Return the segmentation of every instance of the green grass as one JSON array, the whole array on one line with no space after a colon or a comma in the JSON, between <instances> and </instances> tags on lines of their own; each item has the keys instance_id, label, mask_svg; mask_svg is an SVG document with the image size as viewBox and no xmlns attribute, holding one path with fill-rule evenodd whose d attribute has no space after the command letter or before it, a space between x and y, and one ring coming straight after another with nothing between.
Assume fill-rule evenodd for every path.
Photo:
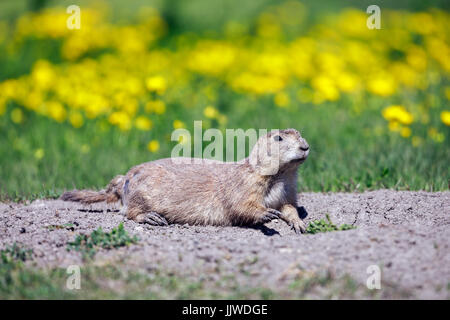
<instances>
[{"instance_id":1,"label":"green grass","mask_svg":"<svg viewBox=\"0 0 450 320\"><path fill-rule=\"evenodd\" d=\"M230 97L226 113L229 117L228 128L298 128L311 145L311 152L308 159L300 168L299 191L359 191L383 188L406 190L425 190L429 191L448 190L450 171L448 164L450 157L450 132L444 128L446 142L439 144L429 141L417 148L413 147L410 141L387 132L376 134L376 128L387 126L377 111L366 110L357 115L349 111L345 105L298 106L294 109L281 111L270 101L260 101L252 105L247 100L245 110ZM103 188L116 174L124 174L130 167L143 162L170 156L170 152L175 143L170 141L171 128L167 126L167 120L161 122L155 121L155 128L148 133L135 130L125 133L113 128L101 129L98 123L88 122L82 129L75 129L66 124L61 124L34 114L26 113L26 122L21 125L15 125L5 117L0 117L0 135L5 138L0 142L0 193L2 200L19 200L41 198L57 198L64 189L81 188ZM189 113L180 106L173 106L169 119L183 119L192 130L194 119L202 119L201 111ZM145 148L150 139L157 139L162 143L159 152L152 154ZM38 159L34 156L37 149L44 149L44 158Z\"/></svg>"},{"instance_id":2,"label":"green grass","mask_svg":"<svg viewBox=\"0 0 450 320\"><path fill-rule=\"evenodd\" d=\"M113 228L110 232L104 232L101 227L95 230L91 234L87 235L83 234L77 235L74 241L68 243L67 249L77 251L82 253L84 259L93 258L99 248L108 249L112 249L137 243L139 239L135 236L131 237L124 228L122 223L120 223L117 228Z\"/></svg>"},{"instance_id":3,"label":"green grass","mask_svg":"<svg viewBox=\"0 0 450 320\"><path fill-rule=\"evenodd\" d=\"M328 213L327 215L326 213L326 220L323 219L317 220L310 222L306 230L306 233L310 234L314 234L323 232L340 231L355 229L357 227L355 226L350 225L346 224L343 224L339 226L335 225L331 220Z\"/></svg>"},{"instance_id":4,"label":"green grass","mask_svg":"<svg viewBox=\"0 0 450 320\"><path fill-rule=\"evenodd\" d=\"M449 189L450 169L450 130L440 121L438 112L434 112L429 124L445 134L445 141L439 144L428 138L421 147L413 147L410 140L388 132L387 125L380 112L383 107L394 103L421 104L431 93L436 101L430 104L432 108L441 109L448 101L443 94L442 85L430 85L426 91L411 95L407 91L387 99L375 98L363 95L356 102L345 97L335 103L325 103L319 106L295 103L288 110L275 107L272 96L255 97L236 94L216 80L198 75L192 82L195 90L203 88L207 84L219 88L215 105L228 119L227 128L259 129L282 128L295 128L300 130L311 146L310 158L300 167L299 191L360 191L383 188L436 191ZM64 189L81 188L101 189L117 174L124 174L131 167L140 163L169 156L175 143L170 142L173 120L181 118L192 132L193 121L204 119L206 127L219 127L215 121L205 120L203 115L204 101L186 101L169 103L165 116L151 118L155 127L147 133L134 129L126 133L104 125L107 119L87 121L81 129L75 129L66 123L59 123L22 109L25 114L25 122L19 125L12 123L9 112L18 105L9 102L6 112L0 119L0 201L11 200L15 201L32 200L38 198L57 198ZM0 81L29 73L32 65L38 59L47 59L55 63L60 63L60 41L28 39L15 54L9 55L4 45L0 45ZM200 12L197 8L216 8L218 4L208 5L205 0L193 1L174 1L172 10L176 21L175 33L192 25L193 17ZM255 4L246 4L246 9L225 8L229 19L249 21L268 5L275 2L263 0ZM333 9L337 2L326 2L320 5L310 2L313 17L320 17L315 13ZM21 0L20 5L2 4L10 17L15 17L25 9L26 3ZM151 139L157 139L161 144L161 149L156 153L150 153L145 146ZM419 9L424 6L423 1L402 1L394 5ZM415 122L411 127L414 135L427 137L426 127ZM301 86L294 84L288 88L291 101L296 101L296 91ZM42 149L44 153L42 160L35 157L37 149ZM222 26L222 17L211 19ZM192 29L204 31L201 23ZM164 41L170 42L174 39L170 33ZM132 16L136 11L130 6L128 15ZM114 10L120 12L120 6L113 5ZM434 5L441 6L442 1L436 1ZM222 16L221 10L211 10ZM136 6L143 1L136 1Z\"/></svg>"},{"instance_id":5,"label":"green grass","mask_svg":"<svg viewBox=\"0 0 450 320\"><path fill-rule=\"evenodd\" d=\"M0 250L0 256L2 265L21 263L32 259L33 250L25 248L20 245L16 243L12 244L14 245L8 246L4 249Z\"/></svg>"}]
</instances>

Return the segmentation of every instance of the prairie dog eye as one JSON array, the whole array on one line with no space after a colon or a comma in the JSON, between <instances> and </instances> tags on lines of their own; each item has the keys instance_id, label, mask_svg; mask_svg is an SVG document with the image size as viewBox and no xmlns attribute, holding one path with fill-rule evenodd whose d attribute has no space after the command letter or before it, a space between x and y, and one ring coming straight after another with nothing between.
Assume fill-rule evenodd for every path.
<instances>
[{"instance_id":1,"label":"prairie dog eye","mask_svg":"<svg viewBox=\"0 0 450 320\"><path fill-rule=\"evenodd\" d=\"M277 135L276 136L275 135L273 139L276 141L282 141L283 140L281 136Z\"/></svg>"}]
</instances>

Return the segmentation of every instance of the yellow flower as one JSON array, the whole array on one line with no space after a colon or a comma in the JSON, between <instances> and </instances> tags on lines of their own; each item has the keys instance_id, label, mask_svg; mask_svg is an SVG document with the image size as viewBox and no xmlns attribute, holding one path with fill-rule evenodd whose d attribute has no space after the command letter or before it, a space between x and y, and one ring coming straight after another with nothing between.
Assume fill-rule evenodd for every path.
<instances>
[{"instance_id":1,"label":"yellow flower","mask_svg":"<svg viewBox=\"0 0 450 320\"><path fill-rule=\"evenodd\" d=\"M440 115L441 120L445 125L450 126L450 111L442 111Z\"/></svg>"},{"instance_id":2,"label":"yellow flower","mask_svg":"<svg viewBox=\"0 0 450 320\"><path fill-rule=\"evenodd\" d=\"M39 149L36 149L34 153L34 157L38 160L42 159L44 156L44 150L41 148L37 148Z\"/></svg>"},{"instance_id":3,"label":"yellow flower","mask_svg":"<svg viewBox=\"0 0 450 320\"><path fill-rule=\"evenodd\" d=\"M394 131L395 132L399 131L401 127L400 126L399 122L395 121L390 121L388 125L390 131Z\"/></svg>"},{"instance_id":4,"label":"yellow flower","mask_svg":"<svg viewBox=\"0 0 450 320\"><path fill-rule=\"evenodd\" d=\"M24 118L22 110L18 108L16 108L11 111L11 120L15 123L19 124L22 123Z\"/></svg>"},{"instance_id":5,"label":"yellow flower","mask_svg":"<svg viewBox=\"0 0 450 320\"><path fill-rule=\"evenodd\" d=\"M3 98L2 100L0 97L0 116L4 114L6 111L6 104Z\"/></svg>"},{"instance_id":6,"label":"yellow flower","mask_svg":"<svg viewBox=\"0 0 450 320\"><path fill-rule=\"evenodd\" d=\"M389 96L395 93L397 85L392 77L385 75L387 76L381 76L373 78L368 81L368 89L370 92L384 97Z\"/></svg>"},{"instance_id":7,"label":"yellow flower","mask_svg":"<svg viewBox=\"0 0 450 320\"><path fill-rule=\"evenodd\" d=\"M388 107L384 109L383 108L382 114L385 119L389 121L397 121L401 123L401 124L408 125L412 123L414 119L411 113L408 112L403 106L399 105L392 105Z\"/></svg>"},{"instance_id":8,"label":"yellow flower","mask_svg":"<svg viewBox=\"0 0 450 320\"><path fill-rule=\"evenodd\" d=\"M321 75L314 78L311 83L312 86L320 96L327 100L331 101L335 101L339 99L340 95L339 91L335 85L334 81L329 77L324 75Z\"/></svg>"},{"instance_id":9,"label":"yellow flower","mask_svg":"<svg viewBox=\"0 0 450 320\"><path fill-rule=\"evenodd\" d=\"M126 101L122 107L122 110L126 112L131 116L135 115L138 108L138 102L135 100L131 100L131 99L127 101Z\"/></svg>"},{"instance_id":10,"label":"yellow flower","mask_svg":"<svg viewBox=\"0 0 450 320\"><path fill-rule=\"evenodd\" d=\"M183 122L179 120L174 120L173 125L174 129L186 128L185 127L185 126L184 122Z\"/></svg>"},{"instance_id":11,"label":"yellow flower","mask_svg":"<svg viewBox=\"0 0 450 320\"><path fill-rule=\"evenodd\" d=\"M200 73L214 75L218 75L222 72L227 70L232 64L234 62L237 55L236 48L231 43L227 43L220 41L213 41L205 40L199 42L187 59L187 65L192 70Z\"/></svg>"},{"instance_id":12,"label":"yellow flower","mask_svg":"<svg viewBox=\"0 0 450 320\"><path fill-rule=\"evenodd\" d=\"M206 117L212 119L217 117L219 113L218 110L211 106L207 106L204 110L203 112Z\"/></svg>"},{"instance_id":13,"label":"yellow flower","mask_svg":"<svg viewBox=\"0 0 450 320\"><path fill-rule=\"evenodd\" d=\"M36 86L44 88L48 88L53 82L55 78L55 75L53 71L52 66L49 61L43 60L38 60L33 67L32 74L33 79L34 81L33 82Z\"/></svg>"},{"instance_id":14,"label":"yellow flower","mask_svg":"<svg viewBox=\"0 0 450 320\"><path fill-rule=\"evenodd\" d=\"M284 88L286 84L284 79L278 76L272 75L261 75L247 72L243 72L243 73L239 75L231 80L231 85L233 89L239 92L244 91L257 94L274 93Z\"/></svg>"},{"instance_id":15,"label":"yellow flower","mask_svg":"<svg viewBox=\"0 0 450 320\"><path fill-rule=\"evenodd\" d=\"M65 121L67 113L65 109L62 105L62 104L56 101L51 101L47 103L47 106L46 106L50 117L59 122Z\"/></svg>"},{"instance_id":16,"label":"yellow flower","mask_svg":"<svg viewBox=\"0 0 450 320\"><path fill-rule=\"evenodd\" d=\"M407 138L411 136L411 129L408 127L403 127L400 131L400 135L405 138Z\"/></svg>"},{"instance_id":17,"label":"yellow flower","mask_svg":"<svg viewBox=\"0 0 450 320\"><path fill-rule=\"evenodd\" d=\"M407 57L407 62L414 68L419 71L422 71L426 69L427 63L427 57L425 51L419 47L414 47L409 50L406 59Z\"/></svg>"},{"instance_id":18,"label":"yellow flower","mask_svg":"<svg viewBox=\"0 0 450 320\"><path fill-rule=\"evenodd\" d=\"M354 91L357 86L358 82L358 79L354 76L350 74L346 73L340 73L338 77L336 83L336 84L339 88L341 90L345 92L349 92Z\"/></svg>"},{"instance_id":19,"label":"yellow flower","mask_svg":"<svg viewBox=\"0 0 450 320\"><path fill-rule=\"evenodd\" d=\"M148 143L147 147L150 152L157 152L159 150L160 146L159 142L157 140L153 140Z\"/></svg>"},{"instance_id":20,"label":"yellow flower","mask_svg":"<svg viewBox=\"0 0 450 320\"><path fill-rule=\"evenodd\" d=\"M160 94L164 93L167 88L167 84L166 79L160 76L155 76L153 77L147 78L146 82L146 86L149 91L156 92L159 94Z\"/></svg>"},{"instance_id":21,"label":"yellow flower","mask_svg":"<svg viewBox=\"0 0 450 320\"><path fill-rule=\"evenodd\" d=\"M131 120L128 114L124 112L120 111L121 112L114 112L110 115L108 119L111 124L119 126L120 129L124 131L129 130L131 127Z\"/></svg>"},{"instance_id":22,"label":"yellow flower","mask_svg":"<svg viewBox=\"0 0 450 320\"><path fill-rule=\"evenodd\" d=\"M149 119L143 116L140 116L135 119L135 126L140 130L147 131L151 129L152 127L152 121Z\"/></svg>"},{"instance_id":23,"label":"yellow flower","mask_svg":"<svg viewBox=\"0 0 450 320\"><path fill-rule=\"evenodd\" d=\"M145 107L146 112L150 112L149 113L153 112L160 115L165 113L166 109L165 103L163 101L159 100L155 100L155 101L148 101Z\"/></svg>"},{"instance_id":24,"label":"yellow flower","mask_svg":"<svg viewBox=\"0 0 450 320\"><path fill-rule=\"evenodd\" d=\"M84 122L83 117L79 112L75 112L69 115L69 121L74 128L78 128L82 126Z\"/></svg>"},{"instance_id":25,"label":"yellow flower","mask_svg":"<svg viewBox=\"0 0 450 320\"><path fill-rule=\"evenodd\" d=\"M275 95L274 100L275 104L279 107L285 107L289 105L290 100L288 95L284 92L280 92Z\"/></svg>"}]
</instances>

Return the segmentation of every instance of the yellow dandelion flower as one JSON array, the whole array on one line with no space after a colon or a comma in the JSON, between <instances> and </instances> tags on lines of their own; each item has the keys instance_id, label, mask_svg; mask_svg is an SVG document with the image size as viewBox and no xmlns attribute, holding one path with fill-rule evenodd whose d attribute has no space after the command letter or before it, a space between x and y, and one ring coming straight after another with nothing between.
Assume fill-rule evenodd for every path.
<instances>
[{"instance_id":1,"label":"yellow dandelion flower","mask_svg":"<svg viewBox=\"0 0 450 320\"><path fill-rule=\"evenodd\" d=\"M218 110L211 106L207 106L204 110L203 113L205 116L205 117L213 119L218 117L219 113Z\"/></svg>"},{"instance_id":2,"label":"yellow dandelion flower","mask_svg":"<svg viewBox=\"0 0 450 320\"><path fill-rule=\"evenodd\" d=\"M51 101L47 103L47 109L50 117L59 122L61 122L65 120L67 115L66 109L64 108L60 102L55 101Z\"/></svg>"},{"instance_id":3,"label":"yellow dandelion flower","mask_svg":"<svg viewBox=\"0 0 450 320\"><path fill-rule=\"evenodd\" d=\"M0 116L4 114L6 111L6 103L4 98L3 100L0 96Z\"/></svg>"},{"instance_id":4,"label":"yellow dandelion flower","mask_svg":"<svg viewBox=\"0 0 450 320\"><path fill-rule=\"evenodd\" d=\"M78 112L74 112L69 115L69 121L74 128L79 128L83 125L84 121L83 116Z\"/></svg>"},{"instance_id":5,"label":"yellow dandelion flower","mask_svg":"<svg viewBox=\"0 0 450 320\"><path fill-rule=\"evenodd\" d=\"M399 131L401 128L400 124L398 123L400 122L394 121L390 121L388 125L389 130L395 132Z\"/></svg>"},{"instance_id":6,"label":"yellow dandelion flower","mask_svg":"<svg viewBox=\"0 0 450 320\"><path fill-rule=\"evenodd\" d=\"M446 126L450 126L450 111L442 111L440 115L441 120Z\"/></svg>"},{"instance_id":7,"label":"yellow dandelion flower","mask_svg":"<svg viewBox=\"0 0 450 320\"><path fill-rule=\"evenodd\" d=\"M148 90L152 92L156 92L159 94L160 94L164 93L167 88L167 83L165 79L161 76L156 76L148 78L147 78L146 82L146 86Z\"/></svg>"},{"instance_id":8,"label":"yellow dandelion flower","mask_svg":"<svg viewBox=\"0 0 450 320\"><path fill-rule=\"evenodd\" d=\"M138 116L135 120L135 126L140 130L147 131L151 129L153 124L151 120L143 116Z\"/></svg>"},{"instance_id":9,"label":"yellow dandelion flower","mask_svg":"<svg viewBox=\"0 0 450 320\"><path fill-rule=\"evenodd\" d=\"M160 100L157 100L153 101L148 101L145 107L146 112L150 113L154 112L152 113L160 114L160 115L165 113L166 109L166 106L164 102Z\"/></svg>"},{"instance_id":10,"label":"yellow dandelion flower","mask_svg":"<svg viewBox=\"0 0 450 320\"><path fill-rule=\"evenodd\" d=\"M379 95L384 97L389 96L395 93L397 86L397 85L393 78L392 78L388 76L381 76L379 77L375 77L369 80L367 85L370 92L374 94Z\"/></svg>"},{"instance_id":11,"label":"yellow dandelion flower","mask_svg":"<svg viewBox=\"0 0 450 320\"><path fill-rule=\"evenodd\" d=\"M19 124L23 122L24 118L24 116L22 110L18 108L14 108L11 112L11 120L15 123Z\"/></svg>"},{"instance_id":12,"label":"yellow dandelion flower","mask_svg":"<svg viewBox=\"0 0 450 320\"><path fill-rule=\"evenodd\" d=\"M232 79L231 84L232 88L237 91L241 91L258 94L274 93L284 88L286 84L284 78L274 75L258 75L253 73L245 72Z\"/></svg>"},{"instance_id":13,"label":"yellow dandelion flower","mask_svg":"<svg viewBox=\"0 0 450 320\"><path fill-rule=\"evenodd\" d=\"M338 88L336 87L334 82L330 77L323 75L316 77L312 79L311 84L316 91L323 98L330 101L335 101L339 99L340 95Z\"/></svg>"},{"instance_id":14,"label":"yellow dandelion flower","mask_svg":"<svg viewBox=\"0 0 450 320\"><path fill-rule=\"evenodd\" d=\"M405 138L406 138L410 137L412 132L410 128L408 127L403 127L400 131L400 135Z\"/></svg>"},{"instance_id":15,"label":"yellow dandelion flower","mask_svg":"<svg viewBox=\"0 0 450 320\"><path fill-rule=\"evenodd\" d=\"M403 106L399 105L391 105L382 110L382 114L385 119L389 121L397 121L401 123L401 124L408 125L412 123L414 119L412 114L407 111Z\"/></svg>"},{"instance_id":16,"label":"yellow dandelion flower","mask_svg":"<svg viewBox=\"0 0 450 320\"><path fill-rule=\"evenodd\" d=\"M173 125L174 129L186 128L185 127L185 123L180 120L174 120Z\"/></svg>"},{"instance_id":17,"label":"yellow dandelion flower","mask_svg":"<svg viewBox=\"0 0 450 320\"><path fill-rule=\"evenodd\" d=\"M358 79L354 76L348 73L340 73L338 77L336 84L340 90L344 91L345 92L351 92L355 90L357 86L358 82Z\"/></svg>"},{"instance_id":18,"label":"yellow dandelion flower","mask_svg":"<svg viewBox=\"0 0 450 320\"><path fill-rule=\"evenodd\" d=\"M290 101L289 96L284 92L280 92L275 95L274 100L275 104L279 107L286 107L289 105Z\"/></svg>"},{"instance_id":19,"label":"yellow dandelion flower","mask_svg":"<svg viewBox=\"0 0 450 320\"><path fill-rule=\"evenodd\" d=\"M158 151L160 147L160 145L158 141L157 140L153 140L148 143L147 148L150 152L154 152L153 153Z\"/></svg>"},{"instance_id":20,"label":"yellow dandelion flower","mask_svg":"<svg viewBox=\"0 0 450 320\"><path fill-rule=\"evenodd\" d=\"M44 156L44 150L41 148L37 148L39 149L36 149L34 153L34 157L38 160L42 159Z\"/></svg>"},{"instance_id":21,"label":"yellow dandelion flower","mask_svg":"<svg viewBox=\"0 0 450 320\"><path fill-rule=\"evenodd\" d=\"M116 125L122 130L125 131L130 129L131 127L131 120L128 114L120 111L121 112L114 112L109 116L108 120L111 124Z\"/></svg>"},{"instance_id":22,"label":"yellow dandelion flower","mask_svg":"<svg viewBox=\"0 0 450 320\"><path fill-rule=\"evenodd\" d=\"M137 111L138 107L138 103L136 100L132 99L130 99L125 102L122 107L122 110L126 112L131 116L135 115Z\"/></svg>"},{"instance_id":23,"label":"yellow dandelion flower","mask_svg":"<svg viewBox=\"0 0 450 320\"><path fill-rule=\"evenodd\" d=\"M38 60L33 67L32 74L33 80L35 85L39 87L46 88L47 88L54 82L55 76L51 63L45 60Z\"/></svg>"}]
</instances>

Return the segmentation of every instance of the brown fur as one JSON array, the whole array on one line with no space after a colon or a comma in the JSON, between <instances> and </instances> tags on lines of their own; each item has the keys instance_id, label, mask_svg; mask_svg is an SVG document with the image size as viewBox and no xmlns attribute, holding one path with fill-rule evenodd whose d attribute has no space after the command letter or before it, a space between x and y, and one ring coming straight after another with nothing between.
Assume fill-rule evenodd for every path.
<instances>
[{"instance_id":1,"label":"brown fur","mask_svg":"<svg viewBox=\"0 0 450 320\"><path fill-rule=\"evenodd\" d=\"M79 202L87 204L99 202L106 201L107 203L116 202L120 200L122 196L121 192L123 185L123 180L124 176L116 176L108 185L106 189L98 191L86 190L78 190L68 191L63 194L60 198L61 200Z\"/></svg>"},{"instance_id":2,"label":"brown fur","mask_svg":"<svg viewBox=\"0 0 450 320\"><path fill-rule=\"evenodd\" d=\"M184 160L183 164L167 158L141 164L134 167L124 176L118 176L112 180L106 189L98 192L86 190L65 192L61 197L62 200L90 203L102 201L112 202L122 200L123 210L127 217L141 223L159 224L172 223L199 225L247 225L262 224L276 218L280 218L290 225L296 232L305 231L305 226L297 213L297 167L307 158L309 146L296 129L289 129L279 131L273 131L259 139L249 157L239 162L227 163L204 159L197 163L193 159L183 158L177 160ZM268 147L272 142L278 148L274 151ZM275 141L274 135L282 136L282 141ZM278 160L278 167L268 160Z\"/></svg>"}]
</instances>

